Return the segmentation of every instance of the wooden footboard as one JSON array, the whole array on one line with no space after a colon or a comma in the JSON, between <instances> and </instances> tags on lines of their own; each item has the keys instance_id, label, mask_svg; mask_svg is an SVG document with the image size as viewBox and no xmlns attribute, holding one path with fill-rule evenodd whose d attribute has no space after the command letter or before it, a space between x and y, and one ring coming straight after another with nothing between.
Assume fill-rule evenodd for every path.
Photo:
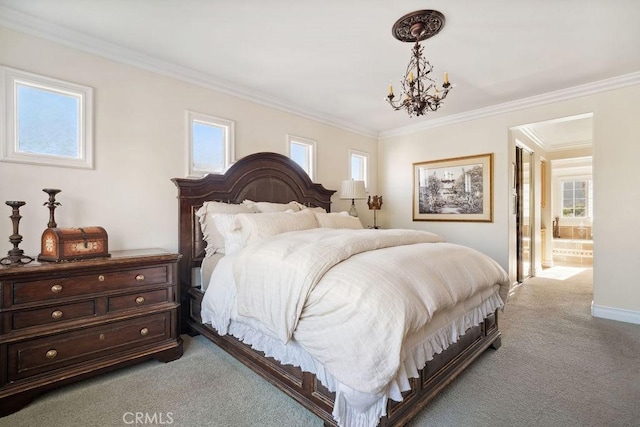
<instances>
[{"instance_id":1,"label":"wooden footboard","mask_svg":"<svg viewBox=\"0 0 640 427\"><path fill-rule=\"evenodd\" d=\"M230 335L220 336L210 326L202 324L200 316L203 293L197 289L192 289L189 293L189 317L187 323L190 334L202 334L275 386L296 400L323 420L325 426L336 426L332 413L335 395L317 380L315 375L290 365L284 365L243 343ZM403 402L388 401L387 416L381 419L379 427L403 426L421 410L447 385L490 346L497 349L500 345L500 333L498 327L498 315L497 311L485 319L483 323L468 330L458 341L436 356L419 373L420 377L410 379L412 389L403 393Z\"/></svg>"}]
</instances>

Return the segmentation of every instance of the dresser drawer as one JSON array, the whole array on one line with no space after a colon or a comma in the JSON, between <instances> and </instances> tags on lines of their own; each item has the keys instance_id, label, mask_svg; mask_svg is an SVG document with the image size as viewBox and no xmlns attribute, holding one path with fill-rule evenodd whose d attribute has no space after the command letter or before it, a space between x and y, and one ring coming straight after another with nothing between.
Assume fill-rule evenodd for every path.
<instances>
[{"instance_id":1,"label":"dresser drawer","mask_svg":"<svg viewBox=\"0 0 640 427\"><path fill-rule=\"evenodd\" d=\"M131 287L167 283L170 278L166 265L118 271L110 271L88 275L72 276L46 280L13 283L13 304L19 304L56 299L123 289L130 289Z\"/></svg>"},{"instance_id":2,"label":"dresser drawer","mask_svg":"<svg viewBox=\"0 0 640 427\"><path fill-rule=\"evenodd\" d=\"M108 311L110 312L129 309L137 307L141 307L155 304L164 303L169 301L168 288L125 295L121 295L108 298Z\"/></svg>"},{"instance_id":3,"label":"dresser drawer","mask_svg":"<svg viewBox=\"0 0 640 427\"><path fill-rule=\"evenodd\" d=\"M96 310L95 301L91 300L90 301L68 304L45 308L28 310L23 310L12 313L12 329L18 329L68 320L77 319L96 315Z\"/></svg>"},{"instance_id":4,"label":"dresser drawer","mask_svg":"<svg viewBox=\"0 0 640 427\"><path fill-rule=\"evenodd\" d=\"M8 345L8 381L15 381L26 377L88 361L92 361L98 358L170 339L171 335L171 322L172 312L164 312L155 314L61 334L16 343Z\"/></svg>"}]
</instances>

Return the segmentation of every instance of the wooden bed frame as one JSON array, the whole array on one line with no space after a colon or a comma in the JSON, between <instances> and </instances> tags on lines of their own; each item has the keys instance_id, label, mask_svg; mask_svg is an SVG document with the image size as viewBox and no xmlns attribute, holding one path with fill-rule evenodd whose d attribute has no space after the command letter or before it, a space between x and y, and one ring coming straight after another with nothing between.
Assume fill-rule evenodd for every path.
<instances>
[{"instance_id":1,"label":"wooden bed frame","mask_svg":"<svg viewBox=\"0 0 640 427\"><path fill-rule=\"evenodd\" d=\"M192 285L194 268L201 265L204 255L205 244L195 212L206 201L221 201L240 204L244 199L284 203L294 200L309 206L320 206L329 211L331 196L335 191L325 189L322 185L312 183L308 176L297 164L286 157L275 153L257 153L245 157L237 162L223 175L208 175L200 179L176 178L172 180L178 188L179 210L179 250L182 255L179 271L181 308L180 313L182 331L191 335L202 334L321 418L326 426L337 426L331 414L335 395L327 389L311 374L289 365L283 365L244 344L230 335L221 336L209 325L202 325L200 314L203 292ZM496 349L500 346L501 335L498 331L497 311L487 317L483 323L469 330L458 341L428 363L420 372L420 377L411 380L412 389L403 394L404 400L400 403L389 400L387 415L380 420L380 426L402 426L412 418L449 383L490 346Z\"/></svg>"}]
</instances>

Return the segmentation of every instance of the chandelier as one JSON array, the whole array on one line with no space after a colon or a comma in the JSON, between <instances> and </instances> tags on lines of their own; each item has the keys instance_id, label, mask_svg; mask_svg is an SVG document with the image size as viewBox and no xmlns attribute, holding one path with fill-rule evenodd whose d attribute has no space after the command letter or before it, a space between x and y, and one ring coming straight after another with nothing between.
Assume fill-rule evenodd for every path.
<instances>
[{"instance_id":1,"label":"chandelier","mask_svg":"<svg viewBox=\"0 0 640 427\"><path fill-rule=\"evenodd\" d=\"M448 73L444 72L442 88L438 89L436 80L431 77L433 68L423 55L423 48L419 42L435 35L443 28L445 21L444 14L434 10L420 10L403 16L394 24L392 31L395 38L404 42L415 42L411 58L401 83L402 93L398 99L394 94L393 87L390 83L387 100L394 110L406 109L410 117L423 115L429 111L434 111L438 109L452 87L448 78Z\"/></svg>"}]
</instances>

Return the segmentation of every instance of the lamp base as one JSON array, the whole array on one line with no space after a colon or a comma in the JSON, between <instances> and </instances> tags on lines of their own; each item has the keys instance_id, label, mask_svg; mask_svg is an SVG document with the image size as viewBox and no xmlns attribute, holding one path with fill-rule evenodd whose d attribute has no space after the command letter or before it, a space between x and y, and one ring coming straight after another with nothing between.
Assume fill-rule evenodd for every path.
<instances>
[{"instance_id":1,"label":"lamp base","mask_svg":"<svg viewBox=\"0 0 640 427\"><path fill-rule=\"evenodd\" d=\"M352 200L352 204L348 212L350 216L357 217L358 217L358 214L355 205L354 200Z\"/></svg>"}]
</instances>

